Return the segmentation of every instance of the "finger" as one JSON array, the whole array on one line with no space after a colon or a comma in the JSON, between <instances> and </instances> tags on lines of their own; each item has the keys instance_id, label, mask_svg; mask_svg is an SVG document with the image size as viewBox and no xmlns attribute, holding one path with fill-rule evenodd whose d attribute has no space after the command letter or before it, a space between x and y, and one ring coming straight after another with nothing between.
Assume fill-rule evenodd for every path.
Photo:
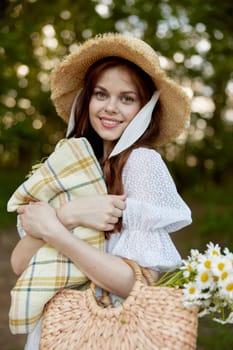
<instances>
[{"instance_id":1,"label":"finger","mask_svg":"<svg viewBox=\"0 0 233 350\"><path fill-rule=\"evenodd\" d=\"M24 212L24 206L22 205L18 207L17 210L18 215L19 214L23 214Z\"/></svg>"},{"instance_id":2,"label":"finger","mask_svg":"<svg viewBox=\"0 0 233 350\"><path fill-rule=\"evenodd\" d=\"M115 225L111 224L107 224L104 229L103 231L108 232L108 231L112 231L113 230Z\"/></svg>"},{"instance_id":3,"label":"finger","mask_svg":"<svg viewBox=\"0 0 233 350\"><path fill-rule=\"evenodd\" d=\"M126 208L126 204L125 201L124 201L117 199L116 199L114 203L115 208L122 210L124 210Z\"/></svg>"},{"instance_id":4,"label":"finger","mask_svg":"<svg viewBox=\"0 0 233 350\"><path fill-rule=\"evenodd\" d=\"M108 224L116 224L119 220L119 218L115 216L111 216L108 221Z\"/></svg>"},{"instance_id":5,"label":"finger","mask_svg":"<svg viewBox=\"0 0 233 350\"><path fill-rule=\"evenodd\" d=\"M115 208L114 207L113 216L114 216L118 218L122 217L123 211L121 209Z\"/></svg>"}]
</instances>

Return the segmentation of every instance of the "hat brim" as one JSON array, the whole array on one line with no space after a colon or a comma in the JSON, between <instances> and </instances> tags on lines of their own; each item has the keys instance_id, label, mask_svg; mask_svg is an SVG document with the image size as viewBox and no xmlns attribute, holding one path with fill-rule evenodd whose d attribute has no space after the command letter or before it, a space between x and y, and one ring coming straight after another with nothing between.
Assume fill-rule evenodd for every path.
<instances>
[{"instance_id":1,"label":"hat brim","mask_svg":"<svg viewBox=\"0 0 233 350\"><path fill-rule=\"evenodd\" d=\"M165 72L161 69L158 56L153 49L142 40L133 37L117 34L107 34L88 40L83 44L78 47L76 51L67 56L64 60L57 65L51 75L51 98L55 106L58 115L68 122L73 101L77 93L83 86L84 78L89 67L98 60L104 57L115 56L123 58L133 62L150 75L160 93L160 97L161 113L159 123L159 133L155 140L155 145L163 144L174 139L179 136L186 126L190 113L190 102L188 97L181 86L166 76Z\"/></svg>"}]
</instances>

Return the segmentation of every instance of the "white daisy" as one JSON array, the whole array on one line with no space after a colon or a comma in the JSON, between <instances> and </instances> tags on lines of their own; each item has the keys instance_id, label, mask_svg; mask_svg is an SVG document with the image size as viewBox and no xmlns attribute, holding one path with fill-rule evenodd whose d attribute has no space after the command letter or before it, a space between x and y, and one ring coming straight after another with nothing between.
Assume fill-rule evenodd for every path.
<instances>
[{"instance_id":1,"label":"white daisy","mask_svg":"<svg viewBox=\"0 0 233 350\"><path fill-rule=\"evenodd\" d=\"M224 248L223 253L224 251L224 255L228 257L228 259L231 261L232 265L232 270L233 268L233 253L229 251L229 249L228 248Z\"/></svg>"},{"instance_id":2,"label":"white daisy","mask_svg":"<svg viewBox=\"0 0 233 350\"><path fill-rule=\"evenodd\" d=\"M233 253L231 252L230 251L227 247L226 248L225 247L223 251L226 256L228 256L228 258L230 258L233 262Z\"/></svg>"},{"instance_id":3,"label":"white daisy","mask_svg":"<svg viewBox=\"0 0 233 350\"><path fill-rule=\"evenodd\" d=\"M196 283L194 282L189 282L184 285L184 291L183 289L184 295L184 300L189 301L195 302L196 301L200 298L200 290L198 288Z\"/></svg>"},{"instance_id":4,"label":"white daisy","mask_svg":"<svg viewBox=\"0 0 233 350\"><path fill-rule=\"evenodd\" d=\"M211 256L201 255L199 258L198 270L199 269L206 270L210 271L217 256Z\"/></svg>"},{"instance_id":5,"label":"white daisy","mask_svg":"<svg viewBox=\"0 0 233 350\"><path fill-rule=\"evenodd\" d=\"M185 260L183 260L178 272L175 273L175 276L171 276L171 280L177 282L173 285L183 289L183 296L182 301L185 307L190 307L197 305L199 309L199 317L211 314L214 321L217 321L223 323L233 323L233 253L230 252L228 248L225 248L222 253L219 245L211 243L210 241L204 254L200 254L198 250L192 249L189 257ZM215 318L217 314L219 317Z\"/></svg>"},{"instance_id":6,"label":"white daisy","mask_svg":"<svg viewBox=\"0 0 233 350\"><path fill-rule=\"evenodd\" d=\"M190 252L190 256L192 260L198 260L201 254L199 251L200 250L195 249L191 249Z\"/></svg>"},{"instance_id":7,"label":"white daisy","mask_svg":"<svg viewBox=\"0 0 233 350\"><path fill-rule=\"evenodd\" d=\"M226 279L223 280L221 284L219 289L219 293L220 297L224 299L230 303L232 306L233 302L233 275L229 275Z\"/></svg>"},{"instance_id":8,"label":"white daisy","mask_svg":"<svg viewBox=\"0 0 233 350\"><path fill-rule=\"evenodd\" d=\"M199 268L198 272L195 278L198 288L202 290L208 290L206 289L213 290L217 287L216 286L214 282L213 276L210 270L206 269L202 268L204 269Z\"/></svg>"},{"instance_id":9,"label":"white daisy","mask_svg":"<svg viewBox=\"0 0 233 350\"><path fill-rule=\"evenodd\" d=\"M233 269L231 260L226 256L220 255L222 256L215 257L212 264L212 270L214 275L219 278L223 277L223 273L226 272L229 274L233 273Z\"/></svg>"},{"instance_id":10,"label":"white daisy","mask_svg":"<svg viewBox=\"0 0 233 350\"><path fill-rule=\"evenodd\" d=\"M220 244L215 244L211 242L210 241L207 245L207 250L205 252L206 255L209 256L220 256L221 254L221 249L219 245Z\"/></svg>"},{"instance_id":11,"label":"white daisy","mask_svg":"<svg viewBox=\"0 0 233 350\"><path fill-rule=\"evenodd\" d=\"M195 274L196 268L196 262L195 262L190 259L186 259L188 260L182 260L182 267L181 265L180 270L183 270L183 275L185 278L189 278L192 274Z\"/></svg>"}]
</instances>

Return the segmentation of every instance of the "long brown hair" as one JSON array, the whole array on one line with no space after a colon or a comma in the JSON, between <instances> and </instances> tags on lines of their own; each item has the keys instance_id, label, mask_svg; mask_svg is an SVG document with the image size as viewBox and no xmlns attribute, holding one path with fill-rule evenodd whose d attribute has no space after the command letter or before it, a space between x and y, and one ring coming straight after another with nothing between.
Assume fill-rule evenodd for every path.
<instances>
[{"instance_id":1,"label":"long brown hair","mask_svg":"<svg viewBox=\"0 0 233 350\"><path fill-rule=\"evenodd\" d=\"M96 156L100 160L109 194L119 195L124 193L124 190L122 180L122 172L125 164L132 150L139 147L153 148L154 141L159 131L158 127L159 123L160 105L158 101L154 110L151 121L149 126L142 136L134 144L124 151L112 158L101 161L103 154L103 141L93 129L90 123L88 113L90 100L97 81L102 72L110 68L118 66L128 69L138 91L140 101L143 107L148 102L156 88L150 76L139 67L133 63L124 59L117 57L106 57L94 63L89 69L85 77L84 86L78 98L75 115L76 121L76 127L74 131L70 136L81 137L86 137L92 146ZM122 225L122 220L119 220L115 227L115 231L120 232Z\"/></svg>"}]
</instances>

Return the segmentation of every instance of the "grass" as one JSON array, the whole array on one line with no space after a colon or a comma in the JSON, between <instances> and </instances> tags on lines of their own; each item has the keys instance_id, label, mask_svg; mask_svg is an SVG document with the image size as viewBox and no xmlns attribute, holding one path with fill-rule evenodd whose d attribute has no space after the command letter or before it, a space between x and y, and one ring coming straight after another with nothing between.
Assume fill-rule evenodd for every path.
<instances>
[{"instance_id":1,"label":"grass","mask_svg":"<svg viewBox=\"0 0 233 350\"><path fill-rule=\"evenodd\" d=\"M207 318L199 319L197 350L233 350L233 338L232 334L233 330L233 325L222 325L212 321L212 320Z\"/></svg>"}]
</instances>

